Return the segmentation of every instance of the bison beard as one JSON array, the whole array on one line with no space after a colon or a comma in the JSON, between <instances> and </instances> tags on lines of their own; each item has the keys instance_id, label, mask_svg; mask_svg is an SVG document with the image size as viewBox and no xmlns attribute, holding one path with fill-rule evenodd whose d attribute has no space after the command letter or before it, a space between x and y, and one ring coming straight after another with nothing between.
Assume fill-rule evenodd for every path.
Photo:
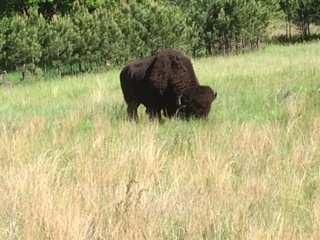
<instances>
[{"instance_id":1,"label":"bison beard","mask_svg":"<svg viewBox=\"0 0 320 240\"><path fill-rule=\"evenodd\" d=\"M174 117L183 118L203 118L207 117L210 111L212 102L216 99L217 93L207 86L200 86L192 65L190 59L178 51L167 49L154 54L148 57L143 58L130 63L124 67L120 74L120 81L125 101L127 104L127 112L130 118L138 119L137 110L141 103L146 107L146 112L150 118L157 118L161 121L161 110L165 116L170 118Z\"/></svg>"}]
</instances>

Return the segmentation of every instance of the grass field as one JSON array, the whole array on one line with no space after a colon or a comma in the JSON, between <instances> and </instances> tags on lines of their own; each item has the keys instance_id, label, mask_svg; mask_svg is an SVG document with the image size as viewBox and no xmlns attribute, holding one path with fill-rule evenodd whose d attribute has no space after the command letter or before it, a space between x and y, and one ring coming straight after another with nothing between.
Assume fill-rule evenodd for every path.
<instances>
[{"instance_id":1,"label":"grass field","mask_svg":"<svg viewBox=\"0 0 320 240\"><path fill-rule=\"evenodd\" d=\"M201 83L210 85L219 94L213 105L208 120L189 122L165 119L164 125L149 121L142 106L139 111L140 119L138 123L127 121L125 107L118 77L119 69L97 75L86 75L23 85L10 89L0 88L0 239L190 239L320 239L320 91L320 43L284 47L271 46L258 53L231 57L202 59L194 61L195 70Z\"/></svg>"}]
</instances>

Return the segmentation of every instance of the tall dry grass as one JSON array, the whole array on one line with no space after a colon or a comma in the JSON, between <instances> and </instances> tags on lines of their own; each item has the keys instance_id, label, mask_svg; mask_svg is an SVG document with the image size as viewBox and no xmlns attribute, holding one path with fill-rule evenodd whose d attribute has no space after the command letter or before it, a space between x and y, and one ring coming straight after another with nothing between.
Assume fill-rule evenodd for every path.
<instances>
[{"instance_id":1,"label":"tall dry grass","mask_svg":"<svg viewBox=\"0 0 320 240\"><path fill-rule=\"evenodd\" d=\"M320 44L291 47L270 47L260 53L234 57L206 59L194 61L195 69L202 83L211 85L219 94L207 121L189 121L167 120L162 125L149 121L141 108L139 123L127 121L118 76L119 70L100 75L86 75L59 81L41 82L11 89L0 89L0 197L0 239L319 239L320 235L320 99L316 96L320 77L319 58Z\"/></svg>"}]
</instances>

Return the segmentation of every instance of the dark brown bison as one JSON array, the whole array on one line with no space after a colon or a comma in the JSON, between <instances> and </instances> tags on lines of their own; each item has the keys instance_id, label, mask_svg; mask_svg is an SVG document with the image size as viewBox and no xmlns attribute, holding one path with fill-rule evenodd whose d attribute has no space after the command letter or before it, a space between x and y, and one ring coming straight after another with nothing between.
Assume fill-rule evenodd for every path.
<instances>
[{"instance_id":1,"label":"dark brown bison","mask_svg":"<svg viewBox=\"0 0 320 240\"><path fill-rule=\"evenodd\" d=\"M167 49L154 54L132 62L123 68L120 74L120 81L125 101L127 104L127 111L130 118L137 119L137 109L141 103L146 107L146 111L151 118L157 118L161 121L161 110L166 117L190 118L202 118L207 117L210 111L212 102L216 99L217 93L207 86L200 86L199 82L196 76L190 59L180 52L175 50Z\"/></svg>"}]
</instances>

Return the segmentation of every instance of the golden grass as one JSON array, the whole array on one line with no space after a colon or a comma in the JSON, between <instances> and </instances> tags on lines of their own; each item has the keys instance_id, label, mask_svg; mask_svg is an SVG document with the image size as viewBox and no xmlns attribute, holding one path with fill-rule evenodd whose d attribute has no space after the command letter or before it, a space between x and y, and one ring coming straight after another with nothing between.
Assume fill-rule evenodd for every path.
<instances>
[{"instance_id":1,"label":"golden grass","mask_svg":"<svg viewBox=\"0 0 320 240\"><path fill-rule=\"evenodd\" d=\"M139 111L142 119L137 123L126 120L121 91L118 85L118 72L43 83L2 91L2 100L7 99L9 107L4 106L2 112L7 115L0 127L0 239L319 239L320 231L320 127L319 102L315 96L314 86L320 74L315 68L318 63L311 51L305 58L308 66L304 72L293 54L281 66L281 62L273 63L272 59L279 59L288 53L279 48L277 56L275 49L253 55L194 61L201 82L212 85L218 90L219 98L214 104L209 120L185 122L167 119L163 125L148 120L143 109ZM288 73L286 66L290 60L293 65ZM246 66L250 68L240 69L234 66ZM269 67L265 65L266 61L272 63ZM15 110L21 104L23 108Z\"/></svg>"}]
</instances>

